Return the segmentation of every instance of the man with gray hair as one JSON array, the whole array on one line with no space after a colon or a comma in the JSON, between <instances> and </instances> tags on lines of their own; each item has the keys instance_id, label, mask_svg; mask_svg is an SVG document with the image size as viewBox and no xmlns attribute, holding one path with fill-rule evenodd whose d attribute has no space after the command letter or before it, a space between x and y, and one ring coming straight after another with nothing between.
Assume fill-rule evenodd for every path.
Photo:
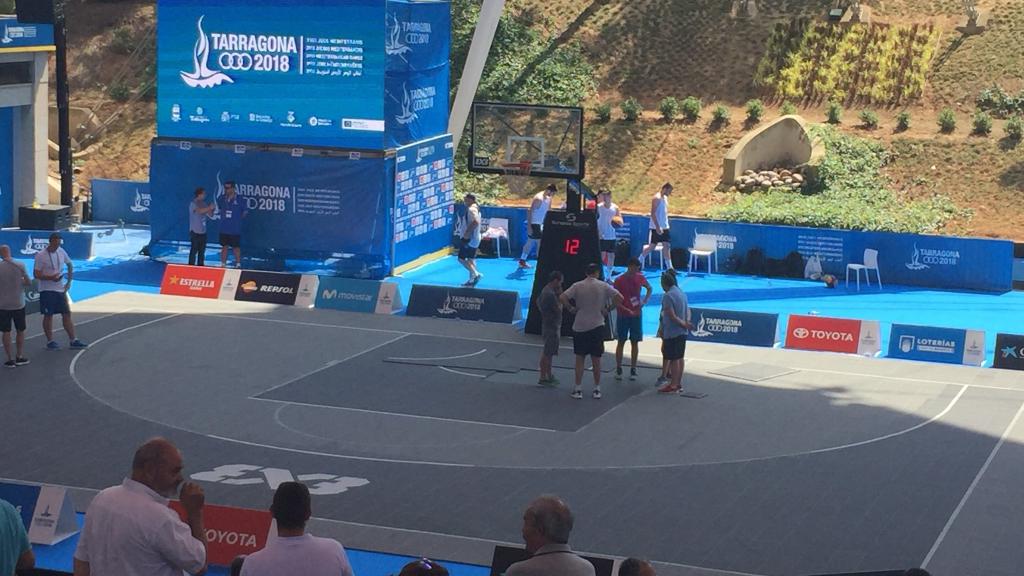
<instances>
[{"instance_id":1,"label":"man with gray hair","mask_svg":"<svg viewBox=\"0 0 1024 576\"><path fill-rule=\"evenodd\" d=\"M511 565L506 572L506 576L595 576L594 566L588 561L573 553L568 543L574 520L572 513L567 504L557 496L545 495L534 500L527 508L523 516L522 534L527 550L532 556L528 559Z\"/></svg>"}]
</instances>

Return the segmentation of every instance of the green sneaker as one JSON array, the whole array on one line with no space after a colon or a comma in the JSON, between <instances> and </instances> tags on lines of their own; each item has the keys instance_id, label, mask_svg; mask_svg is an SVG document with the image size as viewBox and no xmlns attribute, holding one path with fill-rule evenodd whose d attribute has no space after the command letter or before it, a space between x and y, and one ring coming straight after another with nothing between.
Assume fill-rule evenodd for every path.
<instances>
[{"instance_id":1,"label":"green sneaker","mask_svg":"<svg viewBox=\"0 0 1024 576\"><path fill-rule=\"evenodd\" d=\"M557 380L551 379L538 379L537 385L541 387L553 387L557 385Z\"/></svg>"}]
</instances>

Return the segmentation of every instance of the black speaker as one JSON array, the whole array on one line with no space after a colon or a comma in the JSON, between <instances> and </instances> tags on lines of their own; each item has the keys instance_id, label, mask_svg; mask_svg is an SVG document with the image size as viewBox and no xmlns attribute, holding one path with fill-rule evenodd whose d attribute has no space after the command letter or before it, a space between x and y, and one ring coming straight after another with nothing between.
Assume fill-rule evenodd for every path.
<instances>
[{"instance_id":1,"label":"black speaker","mask_svg":"<svg viewBox=\"0 0 1024 576\"><path fill-rule=\"evenodd\" d=\"M54 4L55 0L16 0L15 8L17 19L20 23L39 24L55 24L55 9Z\"/></svg>"}]
</instances>

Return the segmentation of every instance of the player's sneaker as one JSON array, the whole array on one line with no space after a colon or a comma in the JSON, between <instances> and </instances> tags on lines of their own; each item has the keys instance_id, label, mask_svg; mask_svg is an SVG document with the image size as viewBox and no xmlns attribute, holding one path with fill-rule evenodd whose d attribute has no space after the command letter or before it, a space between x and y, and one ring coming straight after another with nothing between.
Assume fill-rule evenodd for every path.
<instances>
[{"instance_id":1,"label":"player's sneaker","mask_svg":"<svg viewBox=\"0 0 1024 576\"><path fill-rule=\"evenodd\" d=\"M681 387L670 384L660 387L658 390L659 393L667 394L676 392L681 391Z\"/></svg>"},{"instance_id":2,"label":"player's sneaker","mask_svg":"<svg viewBox=\"0 0 1024 576\"><path fill-rule=\"evenodd\" d=\"M484 276L483 275L479 273L470 281L469 286L473 287L477 285L482 278Z\"/></svg>"},{"instance_id":3,"label":"player's sneaker","mask_svg":"<svg viewBox=\"0 0 1024 576\"><path fill-rule=\"evenodd\" d=\"M16 365L20 366L29 364L30 362L29 358L23 357L17 357L15 360Z\"/></svg>"},{"instance_id":4,"label":"player's sneaker","mask_svg":"<svg viewBox=\"0 0 1024 576\"><path fill-rule=\"evenodd\" d=\"M69 347L73 349L83 349L88 348L89 344L81 340L76 338L70 342Z\"/></svg>"},{"instance_id":5,"label":"player's sneaker","mask_svg":"<svg viewBox=\"0 0 1024 576\"><path fill-rule=\"evenodd\" d=\"M618 380L622 380L623 373L621 367L616 367L615 372L615 379Z\"/></svg>"},{"instance_id":6,"label":"player's sneaker","mask_svg":"<svg viewBox=\"0 0 1024 576\"><path fill-rule=\"evenodd\" d=\"M660 388L668 384L670 381L669 379L663 376L659 376L655 383L655 386Z\"/></svg>"},{"instance_id":7,"label":"player's sneaker","mask_svg":"<svg viewBox=\"0 0 1024 576\"><path fill-rule=\"evenodd\" d=\"M631 368L630 370L629 381L633 381L637 380L638 376L638 373L636 368Z\"/></svg>"},{"instance_id":8,"label":"player's sneaker","mask_svg":"<svg viewBox=\"0 0 1024 576\"><path fill-rule=\"evenodd\" d=\"M602 397L602 393L600 389L601 388L595 388L593 391L592 395L593 399L600 400Z\"/></svg>"},{"instance_id":9,"label":"player's sneaker","mask_svg":"<svg viewBox=\"0 0 1024 576\"><path fill-rule=\"evenodd\" d=\"M17 365L15 361L13 360L9 360L4 363L4 367L11 368L15 368Z\"/></svg>"},{"instance_id":10,"label":"player's sneaker","mask_svg":"<svg viewBox=\"0 0 1024 576\"><path fill-rule=\"evenodd\" d=\"M47 343L46 348L47 350L52 351L56 351L61 349L61 347L58 342L52 340Z\"/></svg>"},{"instance_id":11,"label":"player's sneaker","mask_svg":"<svg viewBox=\"0 0 1024 576\"><path fill-rule=\"evenodd\" d=\"M571 398L576 399L582 399L583 395L582 390L581 388L577 388L573 390L571 394Z\"/></svg>"},{"instance_id":12,"label":"player's sneaker","mask_svg":"<svg viewBox=\"0 0 1024 576\"><path fill-rule=\"evenodd\" d=\"M531 268L531 265L524 259L519 259L518 262L519 268L523 269L527 269Z\"/></svg>"}]
</instances>

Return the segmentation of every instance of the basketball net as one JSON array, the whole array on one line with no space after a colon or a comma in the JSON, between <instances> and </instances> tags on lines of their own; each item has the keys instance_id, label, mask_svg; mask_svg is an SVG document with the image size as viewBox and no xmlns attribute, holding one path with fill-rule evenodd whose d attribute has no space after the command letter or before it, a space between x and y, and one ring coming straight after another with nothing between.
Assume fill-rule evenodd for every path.
<instances>
[{"instance_id":1,"label":"basketball net","mask_svg":"<svg viewBox=\"0 0 1024 576\"><path fill-rule=\"evenodd\" d=\"M529 178L533 164L529 161L521 161L523 162L502 163L502 169L507 186L510 192L517 198L521 198L528 188L529 182Z\"/></svg>"}]
</instances>

